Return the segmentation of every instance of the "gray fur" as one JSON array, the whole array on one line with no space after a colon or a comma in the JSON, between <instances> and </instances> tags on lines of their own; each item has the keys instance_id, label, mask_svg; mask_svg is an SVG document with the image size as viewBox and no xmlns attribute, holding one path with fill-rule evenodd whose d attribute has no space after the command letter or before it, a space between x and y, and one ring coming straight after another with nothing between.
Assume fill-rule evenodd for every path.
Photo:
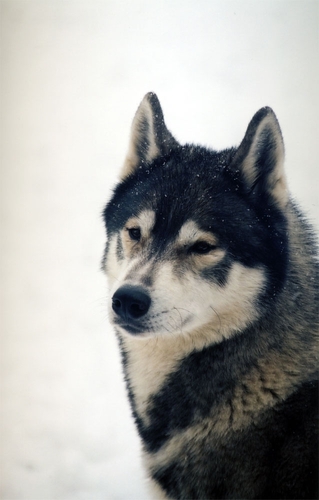
<instances>
[{"instance_id":1,"label":"gray fur","mask_svg":"<svg viewBox=\"0 0 319 500\"><path fill-rule=\"evenodd\" d=\"M134 119L129 151L120 182L104 213L108 236L104 268L109 277L113 307L110 302L111 318L118 336L131 406L143 447L143 457L155 498L190 499L245 498L318 498L318 268L315 242L311 228L289 195L284 172L284 145L278 122L271 108L263 108L253 117L240 147L218 152L192 145L180 146L166 127L156 94L146 94Z\"/></svg>"}]
</instances>

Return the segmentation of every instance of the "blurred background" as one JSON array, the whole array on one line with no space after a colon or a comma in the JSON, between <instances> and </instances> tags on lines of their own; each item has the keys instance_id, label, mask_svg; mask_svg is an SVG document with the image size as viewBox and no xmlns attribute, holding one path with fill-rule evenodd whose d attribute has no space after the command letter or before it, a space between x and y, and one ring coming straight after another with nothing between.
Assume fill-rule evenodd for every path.
<instances>
[{"instance_id":1,"label":"blurred background","mask_svg":"<svg viewBox=\"0 0 319 500\"><path fill-rule=\"evenodd\" d=\"M318 139L318 26L318 0L312 0L148 0L0 0L1 10L1 379L1 500L148 500L140 461L139 444L126 398L116 340L107 320L107 283L99 267L106 238L100 214L110 194L126 152L131 121L140 101L146 92L153 91L159 95L168 127L180 142L196 142L218 149L239 144L254 113L263 105L274 108L282 128L286 147L286 166L291 191L318 229L318 162L316 150Z\"/></svg>"}]
</instances>

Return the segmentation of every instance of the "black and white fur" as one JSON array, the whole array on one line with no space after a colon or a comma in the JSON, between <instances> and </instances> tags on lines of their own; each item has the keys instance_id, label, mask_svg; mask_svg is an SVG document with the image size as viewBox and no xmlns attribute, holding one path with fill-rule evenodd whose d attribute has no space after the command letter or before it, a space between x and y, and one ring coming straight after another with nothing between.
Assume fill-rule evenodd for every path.
<instances>
[{"instance_id":1,"label":"black and white fur","mask_svg":"<svg viewBox=\"0 0 319 500\"><path fill-rule=\"evenodd\" d=\"M289 195L284 170L284 149L282 135L276 118L271 108L263 108L252 118L240 147L217 151L190 144L180 145L166 128L160 104L155 94L149 93L144 98L133 121L129 149L121 174L121 179L104 211L108 239L103 264L111 286L110 315L118 337L132 410L143 445L143 457L155 498L188 499L284 499L318 498L318 439L317 435L318 391L317 363L318 357L318 268L315 258L315 246L311 230Z\"/></svg>"}]
</instances>

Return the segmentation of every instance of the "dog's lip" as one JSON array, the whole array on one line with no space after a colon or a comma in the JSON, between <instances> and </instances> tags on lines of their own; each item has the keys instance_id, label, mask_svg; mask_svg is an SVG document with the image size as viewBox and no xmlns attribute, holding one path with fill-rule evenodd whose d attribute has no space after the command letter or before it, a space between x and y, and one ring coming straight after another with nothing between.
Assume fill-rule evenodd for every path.
<instances>
[{"instance_id":1,"label":"dog's lip","mask_svg":"<svg viewBox=\"0 0 319 500\"><path fill-rule=\"evenodd\" d=\"M141 334L145 331L143 327L140 325L135 325L131 323L125 323L123 322L117 321L113 323L117 326L125 330L129 333L135 335Z\"/></svg>"}]
</instances>

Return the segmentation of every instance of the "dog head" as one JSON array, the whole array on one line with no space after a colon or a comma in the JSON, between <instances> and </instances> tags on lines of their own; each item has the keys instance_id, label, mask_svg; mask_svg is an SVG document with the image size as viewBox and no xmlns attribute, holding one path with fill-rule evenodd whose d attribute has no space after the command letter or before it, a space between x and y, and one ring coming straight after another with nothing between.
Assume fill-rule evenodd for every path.
<instances>
[{"instance_id":1,"label":"dog head","mask_svg":"<svg viewBox=\"0 0 319 500\"><path fill-rule=\"evenodd\" d=\"M104 211L108 239L103 264L111 289L110 311L112 320L120 332L142 337L165 335L190 335L205 328L209 333L211 341L219 341L242 329L253 322L270 307L282 287L285 277L287 257L287 244L285 211L288 199L283 163L284 151L282 136L276 117L270 108L263 108L257 112L250 123L240 146L218 152L194 145L180 145L167 129L159 102L155 94L149 93L143 99L133 121L129 149L121 174L121 179Z\"/></svg>"}]
</instances>

